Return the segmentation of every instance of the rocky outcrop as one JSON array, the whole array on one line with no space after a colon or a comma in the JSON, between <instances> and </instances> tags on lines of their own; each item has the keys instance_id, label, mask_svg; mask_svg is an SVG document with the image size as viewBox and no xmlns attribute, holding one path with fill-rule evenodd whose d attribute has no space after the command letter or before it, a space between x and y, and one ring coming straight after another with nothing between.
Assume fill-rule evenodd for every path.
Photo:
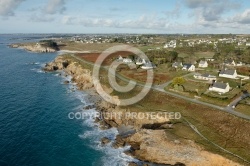
<instances>
[{"instance_id":1,"label":"rocky outcrop","mask_svg":"<svg viewBox=\"0 0 250 166\"><path fill-rule=\"evenodd\" d=\"M113 104L108 103L105 101L101 101L101 102L97 104L97 109L101 111L102 118L105 123L113 127L117 127L123 125L130 125L134 127L135 129L139 129L144 127L147 126L147 128L153 129L160 128L163 124L168 124L170 120L169 120L167 116L160 115L156 118L152 118L148 112L132 112L128 109L124 108L122 108ZM155 125L158 124L160 125ZM149 127L151 126L152 128Z\"/></svg>"},{"instance_id":2,"label":"rocky outcrop","mask_svg":"<svg viewBox=\"0 0 250 166\"><path fill-rule=\"evenodd\" d=\"M64 59L63 57L59 56L54 60L55 61L46 64L44 70L47 71L51 71L62 70L67 68L69 64L69 61Z\"/></svg>"},{"instance_id":3,"label":"rocky outcrop","mask_svg":"<svg viewBox=\"0 0 250 166\"><path fill-rule=\"evenodd\" d=\"M178 163L182 163L188 166L213 165L211 166L233 166L240 165L219 155L208 152L204 150L192 141L190 140L175 140L168 137L164 130L151 130L143 129L138 132L132 136L127 138L126 142L131 145L131 149L135 152L131 153L137 158L143 161L148 161L161 164L169 164L174 165Z\"/></svg>"},{"instance_id":4,"label":"rocky outcrop","mask_svg":"<svg viewBox=\"0 0 250 166\"><path fill-rule=\"evenodd\" d=\"M64 71L67 75L71 75L72 79L72 83L73 82L77 83L77 87L81 90L89 89L93 87L94 86L93 83L91 71L87 69L82 68L77 62L72 62L66 59L62 56L58 56L54 61L46 64L44 68L45 71L51 71L64 70Z\"/></svg>"},{"instance_id":5,"label":"rocky outcrop","mask_svg":"<svg viewBox=\"0 0 250 166\"><path fill-rule=\"evenodd\" d=\"M49 47L44 46L38 43L34 44L35 43L30 44L32 43L25 44L21 43L23 44L11 44L10 47L13 48L21 48L26 50L29 51L37 53L43 53L56 52L57 50L57 49Z\"/></svg>"}]
</instances>

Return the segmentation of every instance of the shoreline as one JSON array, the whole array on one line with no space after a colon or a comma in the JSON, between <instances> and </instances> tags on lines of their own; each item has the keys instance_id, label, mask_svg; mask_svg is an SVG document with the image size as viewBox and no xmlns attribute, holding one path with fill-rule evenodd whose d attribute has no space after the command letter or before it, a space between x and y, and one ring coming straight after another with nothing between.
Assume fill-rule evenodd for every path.
<instances>
[{"instance_id":1,"label":"shoreline","mask_svg":"<svg viewBox=\"0 0 250 166\"><path fill-rule=\"evenodd\" d=\"M188 161L193 160L195 155L205 164L213 162L210 158L215 158L219 161L225 165L241 165L235 163L230 160L223 157L222 156L205 151L200 147L190 140L186 141L177 139L170 139L166 137L163 129L169 128L171 124L170 119L163 119L163 121L142 121L130 119L116 119L112 118L104 120L101 120L101 118L96 118L95 122L100 124L101 129L108 129L112 127L118 128L125 125L133 126L136 130L136 132L129 136L124 138L119 135L118 134L115 142L113 146L115 148L123 147L128 144L131 146L130 150L124 153L131 156L140 161L149 161L149 163L159 164L180 165L178 166L190 165L194 165L196 161ZM93 87L93 83L91 81L91 73L88 69L84 69L76 64L78 62L71 62L66 59L62 58L62 56L58 56L53 62L48 63L45 67L45 71L51 71L62 70L73 77L71 81L75 83L79 90L87 91L91 92L93 96L99 98L99 101L95 103L97 111L101 113L110 112L118 112L122 114L128 111L117 106L101 101L100 103L101 98ZM171 147L172 152L171 153L175 152L172 157L170 156L166 156L167 153L170 153L169 150L163 153L158 152L157 150L165 150L161 147L169 148ZM107 138L103 138L101 141L104 145L111 141ZM192 154L186 159L179 154L183 153ZM149 147L146 140L149 139L155 143ZM140 163L130 163L130 165L140 165ZM203 161L204 159L208 159L208 162ZM149 155L162 155L160 156L151 156ZM148 125L148 127L143 127L143 125ZM178 154L181 156L175 158ZM164 139L166 142L161 143ZM161 127L166 127L164 128L160 130ZM158 126L154 125L158 123ZM177 150L181 148L181 151ZM185 151L186 148L189 151ZM172 160L169 158L173 158Z\"/></svg>"}]
</instances>

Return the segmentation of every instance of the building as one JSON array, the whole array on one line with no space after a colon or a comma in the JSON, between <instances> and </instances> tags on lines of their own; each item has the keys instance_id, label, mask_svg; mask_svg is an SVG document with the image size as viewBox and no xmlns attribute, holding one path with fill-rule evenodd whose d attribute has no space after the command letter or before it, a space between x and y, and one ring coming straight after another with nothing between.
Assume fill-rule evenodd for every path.
<instances>
[{"instance_id":1,"label":"building","mask_svg":"<svg viewBox=\"0 0 250 166\"><path fill-rule=\"evenodd\" d=\"M203 68L209 67L208 66L208 65L207 61L205 61L201 60L198 65L198 67Z\"/></svg>"},{"instance_id":2,"label":"building","mask_svg":"<svg viewBox=\"0 0 250 166\"><path fill-rule=\"evenodd\" d=\"M144 64L140 67L143 69L151 69L156 68L156 65L151 62Z\"/></svg>"},{"instance_id":3,"label":"building","mask_svg":"<svg viewBox=\"0 0 250 166\"><path fill-rule=\"evenodd\" d=\"M119 56L117 60L117 61L125 63L133 63L132 59L128 58L124 58L121 56Z\"/></svg>"},{"instance_id":4,"label":"building","mask_svg":"<svg viewBox=\"0 0 250 166\"><path fill-rule=\"evenodd\" d=\"M142 65L147 63L145 59L141 59L139 57L136 61L136 65Z\"/></svg>"},{"instance_id":5,"label":"building","mask_svg":"<svg viewBox=\"0 0 250 166\"><path fill-rule=\"evenodd\" d=\"M182 62L174 62L172 65L172 67L177 68L182 68L183 66Z\"/></svg>"},{"instance_id":6,"label":"building","mask_svg":"<svg viewBox=\"0 0 250 166\"><path fill-rule=\"evenodd\" d=\"M191 64L184 64L182 70L193 71L195 71L195 66Z\"/></svg>"},{"instance_id":7,"label":"building","mask_svg":"<svg viewBox=\"0 0 250 166\"><path fill-rule=\"evenodd\" d=\"M246 46L250 46L250 42L248 42L247 41Z\"/></svg>"},{"instance_id":8,"label":"building","mask_svg":"<svg viewBox=\"0 0 250 166\"><path fill-rule=\"evenodd\" d=\"M228 83L214 82L212 86L209 87L209 91L212 91L220 93L225 93L229 92L230 88L229 84Z\"/></svg>"},{"instance_id":9,"label":"building","mask_svg":"<svg viewBox=\"0 0 250 166\"><path fill-rule=\"evenodd\" d=\"M194 78L202 80L212 81L216 81L217 80L216 76L211 75L207 73L201 75L200 74L198 75L194 75Z\"/></svg>"},{"instance_id":10,"label":"building","mask_svg":"<svg viewBox=\"0 0 250 166\"><path fill-rule=\"evenodd\" d=\"M171 40L171 41L165 44L164 47L165 48L176 48L176 40Z\"/></svg>"},{"instance_id":11,"label":"building","mask_svg":"<svg viewBox=\"0 0 250 166\"><path fill-rule=\"evenodd\" d=\"M231 66L236 66L236 64L234 60L230 59L231 60L227 60L223 63L226 65Z\"/></svg>"},{"instance_id":12,"label":"building","mask_svg":"<svg viewBox=\"0 0 250 166\"><path fill-rule=\"evenodd\" d=\"M214 61L214 58L206 58L206 61Z\"/></svg>"},{"instance_id":13,"label":"building","mask_svg":"<svg viewBox=\"0 0 250 166\"><path fill-rule=\"evenodd\" d=\"M229 78L234 79L236 79L237 75L237 73L235 69L231 69L227 70L223 70L219 73L219 77Z\"/></svg>"},{"instance_id":14,"label":"building","mask_svg":"<svg viewBox=\"0 0 250 166\"><path fill-rule=\"evenodd\" d=\"M132 59L128 58L123 58L123 63L133 63Z\"/></svg>"}]
</instances>

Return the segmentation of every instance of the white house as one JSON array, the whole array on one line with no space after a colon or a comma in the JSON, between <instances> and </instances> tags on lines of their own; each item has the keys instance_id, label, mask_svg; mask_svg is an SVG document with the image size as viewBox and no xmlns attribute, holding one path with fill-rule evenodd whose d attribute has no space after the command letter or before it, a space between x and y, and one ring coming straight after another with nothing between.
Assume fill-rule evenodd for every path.
<instances>
[{"instance_id":1,"label":"white house","mask_svg":"<svg viewBox=\"0 0 250 166\"><path fill-rule=\"evenodd\" d=\"M225 93L229 92L230 88L229 84L227 83L215 82L210 88L209 86L209 91L214 91L220 93Z\"/></svg>"},{"instance_id":2,"label":"white house","mask_svg":"<svg viewBox=\"0 0 250 166\"><path fill-rule=\"evenodd\" d=\"M165 48L176 48L176 40L171 40L171 41L165 44L164 47Z\"/></svg>"},{"instance_id":3,"label":"white house","mask_svg":"<svg viewBox=\"0 0 250 166\"><path fill-rule=\"evenodd\" d=\"M250 46L250 42L248 42L247 41L246 46Z\"/></svg>"},{"instance_id":4,"label":"white house","mask_svg":"<svg viewBox=\"0 0 250 166\"><path fill-rule=\"evenodd\" d=\"M214 80L215 82L217 78L216 77L216 76L211 75L207 73L201 75L200 74L196 74L195 73L194 78L202 80L213 81Z\"/></svg>"},{"instance_id":5,"label":"white house","mask_svg":"<svg viewBox=\"0 0 250 166\"><path fill-rule=\"evenodd\" d=\"M123 58L123 63L132 63L133 62L132 59L128 58Z\"/></svg>"},{"instance_id":6,"label":"white house","mask_svg":"<svg viewBox=\"0 0 250 166\"><path fill-rule=\"evenodd\" d=\"M154 64L151 62L147 63L146 63L141 66L142 69L147 69L145 70L150 69L156 68L155 64Z\"/></svg>"},{"instance_id":7,"label":"white house","mask_svg":"<svg viewBox=\"0 0 250 166\"><path fill-rule=\"evenodd\" d=\"M123 58L120 54L119 57L118 56L117 61L125 63L133 63L132 59L128 58Z\"/></svg>"},{"instance_id":8,"label":"white house","mask_svg":"<svg viewBox=\"0 0 250 166\"><path fill-rule=\"evenodd\" d=\"M174 62L172 65L172 67L176 68L180 68L184 66L183 65L182 62Z\"/></svg>"},{"instance_id":9,"label":"white house","mask_svg":"<svg viewBox=\"0 0 250 166\"><path fill-rule=\"evenodd\" d=\"M198 67L203 68L209 67L208 66L208 65L207 61L205 61L201 60L199 63Z\"/></svg>"},{"instance_id":10,"label":"white house","mask_svg":"<svg viewBox=\"0 0 250 166\"><path fill-rule=\"evenodd\" d=\"M147 63L145 59L141 59L139 57L136 61L136 65L142 65Z\"/></svg>"},{"instance_id":11,"label":"white house","mask_svg":"<svg viewBox=\"0 0 250 166\"><path fill-rule=\"evenodd\" d=\"M192 64L184 64L182 70L193 71L195 71L195 66Z\"/></svg>"},{"instance_id":12,"label":"white house","mask_svg":"<svg viewBox=\"0 0 250 166\"><path fill-rule=\"evenodd\" d=\"M123 61L123 58L120 54L117 60L118 61Z\"/></svg>"},{"instance_id":13,"label":"white house","mask_svg":"<svg viewBox=\"0 0 250 166\"><path fill-rule=\"evenodd\" d=\"M236 79L237 75L237 74L236 70L232 69L228 69L230 70L223 70L219 73L219 77L230 78L232 79Z\"/></svg>"},{"instance_id":14,"label":"white house","mask_svg":"<svg viewBox=\"0 0 250 166\"><path fill-rule=\"evenodd\" d=\"M206 61L214 61L214 58L206 58Z\"/></svg>"}]
</instances>

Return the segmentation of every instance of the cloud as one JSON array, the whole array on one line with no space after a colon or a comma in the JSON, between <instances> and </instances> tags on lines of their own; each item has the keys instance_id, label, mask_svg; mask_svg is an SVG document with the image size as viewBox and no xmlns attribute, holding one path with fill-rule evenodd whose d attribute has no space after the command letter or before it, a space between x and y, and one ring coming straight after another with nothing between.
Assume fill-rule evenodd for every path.
<instances>
[{"instance_id":1,"label":"cloud","mask_svg":"<svg viewBox=\"0 0 250 166\"><path fill-rule=\"evenodd\" d=\"M212 3L217 2L217 0L185 0L185 4L188 5L186 6L192 9L198 8L199 7L203 7L211 4Z\"/></svg>"},{"instance_id":2,"label":"cloud","mask_svg":"<svg viewBox=\"0 0 250 166\"><path fill-rule=\"evenodd\" d=\"M170 27L170 25L171 25L169 21L163 18L158 18L158 17L154 15L150 16L146 15L143 15L139 17L134 19L117 20L108 18L92 18L80 17L68 16L64 16L61 21L62 21L63 24L74 25L80 25L86 27L103 27L122 28L142 29L160 29L162 30Z\"/></svg>"},{"instance_id":3,"label":"cloud","mask_svg":"<svg viewBox=\"0 0 250 166\"><path fill-rule=\"evenodd\" d=\"M49 0L44 10L44 11L46 14L50 14L63 13L66 9L65 4L65 0Z\"/></svg>"},{"instance_id":4,"label":"cloud","mask_svg":"<svg viewBox=\"0 0 250 166\"><path fill-rule=\"evenodd\" d=\"M0 15L3 16L14 16L14 11L21 3L25 1L26 0L1 0L0 3Z\"/></svg>"},{"instance_id":5,"label":"cloud","mask_svg":"<svg viewBox=\"0 0 250 166\"><path fill-rule=\"evenodd\" d=\"M233 21L237 22L241 24L250 24L250 9L246 9L243 13L239 14L236 15L233 19Z\"/></svg>"},{"instance_id":6,"label":"cloud","mask_svg":"<svg viewBox=\"0 0 250 166\"><path fill-rule=\"evenodd\" d=\"M55 20L53 17L46 16L42 15L39 15L39 16L35 14L36 15L32 15L30 19L30 21L35 22L51 22Z\"/></svg>"},{"instance_id":7,"label":"cloud","mask_svg":"<svg viewBox=\"0 0 250 166\"><path fill-rule=\"evenodd\" d=\"M173 10L164 12L164 15L165 13L167 17L170 18L179 18L181 11L181 4L180 3L176 3L176 4Z\"/></svg>"},{"instance_id":8,"label":"cloud","mask_svg":"<svg viewBox=\"0 0 250 166\"><path fill-rule=\"evenodd\" d=\"M185 5L191 9L195 10L194 14L197 18L201 17L206 21L216 21L221 19L222 14L223 14L232 10L239 9L240 5L240 4L231 0L219 0L221 1L213 0L202 0L204 1L198 0L185 0Z\"/></svg>"}]
</instances>

